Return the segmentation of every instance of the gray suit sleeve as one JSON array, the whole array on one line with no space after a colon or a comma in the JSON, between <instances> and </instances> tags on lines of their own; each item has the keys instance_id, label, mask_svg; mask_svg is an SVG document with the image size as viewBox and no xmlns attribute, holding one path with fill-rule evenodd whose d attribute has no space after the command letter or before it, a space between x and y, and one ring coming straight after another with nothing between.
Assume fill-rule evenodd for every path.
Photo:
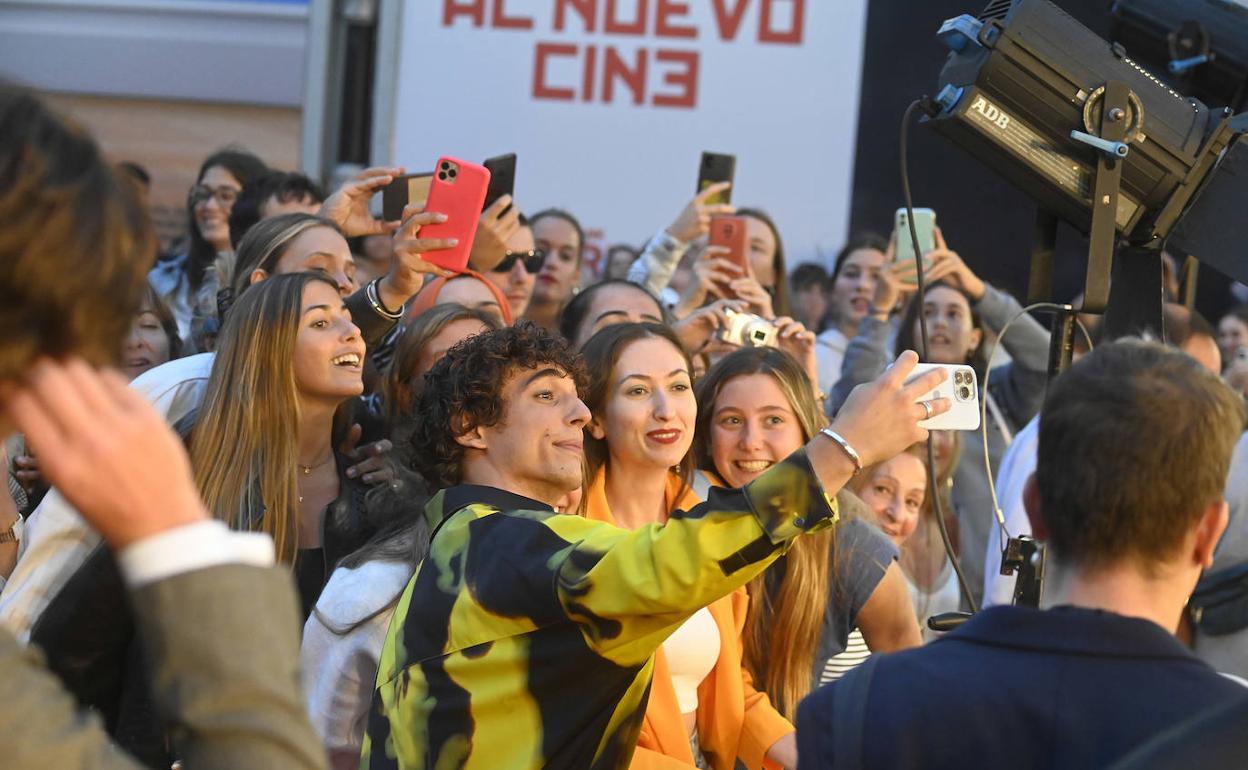
<instances>
[{"instance_id":1,"label":"gray suit sleeve","mask_svg":"<svg viewBox=\"0 0 1248 770\"><path fill-rule=\"evenodd\" d=\"M176 753L190 770L246 768L322 769L326 764L323 749L305 714L299 687L299 617L290 573L281 569L230 564L186 573L139 588L133 594L135 615L151 666L151 679L158 710L169 723Z\"/></svg>"},{"instance_id":2,"label":"gray suit sleeve","mask_svg":"<svg viewBox=\"0 0 1248 770\"><path fill-rule=\"evenodd\" d=\"M73 698L61 685L58 679L44 667L42 655L36 649L23 647L7 630L0 629L0 699L0 743L3 759L0 763L7 768L56 768L60 770L143 770L143 766L114 746L96 716L79 708Z\"/></svg>"}]
</instances>

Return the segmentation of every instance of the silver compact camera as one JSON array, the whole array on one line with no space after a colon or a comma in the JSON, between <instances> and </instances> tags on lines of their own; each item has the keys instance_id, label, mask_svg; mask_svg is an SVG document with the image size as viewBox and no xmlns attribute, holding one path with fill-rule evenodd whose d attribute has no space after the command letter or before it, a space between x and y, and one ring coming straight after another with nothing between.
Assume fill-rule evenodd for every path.
<instances>
[{"instance_id":1,"label":"silver compact camera","mask_svg":"<svg viewBox=\"0 0 1248 770\"><path fill-rule=\"evenodd\" d=\"M776 346L777 328L773 323L757 315L726 309L725 314L729 321L728 326L719 332L719 339L726 343L742 347L753 347Z\"/></svg>"}]
</instances>

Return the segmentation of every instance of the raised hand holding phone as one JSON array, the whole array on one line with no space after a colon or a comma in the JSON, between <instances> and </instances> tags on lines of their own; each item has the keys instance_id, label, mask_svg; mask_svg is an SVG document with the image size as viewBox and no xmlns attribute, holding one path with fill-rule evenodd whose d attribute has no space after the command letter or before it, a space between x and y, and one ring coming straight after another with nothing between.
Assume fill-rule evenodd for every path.
<instances>
[{"instance_id":1,"label":"raised hand holding phone","mask_svg":"<svg viewBox=\"0 0 1248 770\"><path fill-rule=\"evenodd\" d=\"M454 241L453 245L436 254L427 255L426 259L439 267L454 272L462 272L468 266L477 227L490 180L490 173L483 166L454 158L444 156L437 161L426 209L444 214L445 220L427 225L423 233L424 238Z\"/></svg>"},{"instance_id":2,"label":"raised hand holding phone","mask_svg":"<svg viewBox=\"0 0 1248 770\"><path fill-rule=\"evenodd\" d=\"M406 172L403 167L373 167L364 169L328 197L320 207L319 215L336 223L347 237L388 234L396 231L401 224L397 219L379 219L373 216L369 209L370 200L376 194Z\"/></svg>"},{"instance_id":3,"label":"raised hand holding phone","mask_svg":"<svg viewBox=\"0 0 1248 770\"><path fill-rule=\"evenodd\" d=\"M972 301L978 301L986 293L986 284L969 268L958 254L948 248L940 229L936 228L934 232L935 248L926 256L931 264L929 271L925 273L925 281L929 283L937 281L942 281L965 292Z\"/></svg>"},{"instance_id":4,"label":"raised hand holding phone","mask_svg":"<svg viewBox=\"0 0 1248 770\"><path fill-rule=\"evenodd\" d=\"M720 182L709 186L697 194L682 210L676 219L666 229L666 233L685 244L708 234L712 217L733 214L735 210L732 206L725 203L717 203L711 202L731 188L731 182Z\"/></svg>"}]
</instances>

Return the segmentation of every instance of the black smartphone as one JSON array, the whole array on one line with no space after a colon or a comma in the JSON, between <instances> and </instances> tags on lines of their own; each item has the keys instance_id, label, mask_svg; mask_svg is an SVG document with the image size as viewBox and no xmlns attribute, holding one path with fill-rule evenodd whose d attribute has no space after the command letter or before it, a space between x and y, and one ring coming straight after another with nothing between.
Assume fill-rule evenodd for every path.
<instances>
[{"instance_id":1,"label":"black smartphone","mask_svg":"<svg viewBox=\"0 0 1248 770\"><path fill-rule=\"evenodd\" d=\"M696 192L700 193L710 185L722 182L732 182L734 177L736 160L734 155L709 152L704 151L701 156L697 188ZM731 197L731 187L727 191L720 193L707 201L712 204L729 204Z\"/></svg>"},{"instance_id":2,"label":"black smartphone","mask_svg":"<svg viewBox=\"0 0 1248 770\"><path fill-rule=\"evenodd\" d=\"M486 159L483 164L486 169L490 171L490 181L485 200L483 210L488 208L504 195L514 195L515 176L517 156L514 152Z\"/></svg>"},{"instance_id":3,"label":"black smartphone","mask_svg":"<svg viewBox=\"0 0 1248 770\"><path fill-rule=\"evenodd\" d=\"M423 209L428 199L430 189L433 179L433 172L414 173L397 177L383 189L383 220L388 221L396 221L401 219L404 208L411 203L417 203Z\"/></svg>"}]
</instances>

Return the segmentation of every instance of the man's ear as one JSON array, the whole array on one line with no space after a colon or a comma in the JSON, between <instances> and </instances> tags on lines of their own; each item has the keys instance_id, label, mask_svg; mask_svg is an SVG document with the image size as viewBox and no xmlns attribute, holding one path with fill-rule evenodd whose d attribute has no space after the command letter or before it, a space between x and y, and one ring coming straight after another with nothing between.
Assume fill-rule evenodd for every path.
<instances>
[{"instance_id":1,"label":"man's ear","mask_svg":"<svg viewBox=\"0 0 1248 770\"><path fill-rule=\"evenodd\" d=\"M265 270L261 268L255 268L249 277L248 285L253 285L265 280L269 277L269 273Z\"/></svg>"},{"instance_id":2,"label":"man's ear","mask_svg":"<svg viewBox=\"0 0 1248 770\"><path fill-rule=\"evenodd\" d=\"M1023 499L1024 507L1031 525L1032 535L1037 541L1048 541L1047 524L1042 514L1038 484L1036 474L1032 473L1026 482L1023 492Z\"/></svg>"},{"instance_id":3,"label":"man's ear","mask_svg":"<svg viewBox=\"0 0 1248 770\"><path fill-rule=\"evenodd\" d=\"M1212 564L1216 548L1229 522L1229 505L1224 501L1218 501L1207 506L1197 525L1192 559L1204 568L1209 568Z\"/></svg>"},{"instance_id":4,"label":"man's ear","mask_svg":"<svg viewBox=\"0 0 1248 770\"><path fill-rule=\"evenodd\" d=\"M605 430L602 426L598 418L595 415L586 426L586 428L592 437L597 440L605 440Z\"/></svg>"},{"instance_id":5,"label":"man's ear","mask_svg":"<svg viewBox=\"0 0 1248 770\"><path fill-rule=\"evenodd\" d=\"M484 429L480 426L475 426L465 431L457 432L454 436L456 443L466 448L476 449L484 451L488 448Z\"/></svg>"}]
</instances>

